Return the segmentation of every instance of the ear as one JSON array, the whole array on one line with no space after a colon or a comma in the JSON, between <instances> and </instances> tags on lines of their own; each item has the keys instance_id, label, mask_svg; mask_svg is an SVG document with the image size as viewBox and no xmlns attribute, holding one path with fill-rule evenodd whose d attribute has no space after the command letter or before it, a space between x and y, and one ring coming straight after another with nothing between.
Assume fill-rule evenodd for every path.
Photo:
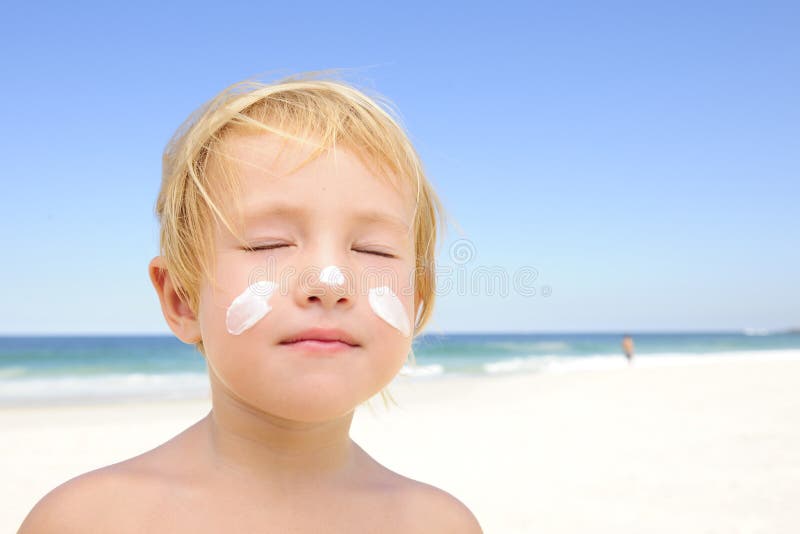
<instances>
[{"instance_id":1,"label":"ear","mask_svg":"<svg viewBox=\"0 0 800 534\"><path fill-rule=\"evenodd\" d=\"M186 303L181 300L178 294L161 257L157 256L151 260L148 269L150 278L159 298L163 314L172 332L183 342L189 344L194 344L202 339L199 322Z\"/></svg>"}]
</instances>

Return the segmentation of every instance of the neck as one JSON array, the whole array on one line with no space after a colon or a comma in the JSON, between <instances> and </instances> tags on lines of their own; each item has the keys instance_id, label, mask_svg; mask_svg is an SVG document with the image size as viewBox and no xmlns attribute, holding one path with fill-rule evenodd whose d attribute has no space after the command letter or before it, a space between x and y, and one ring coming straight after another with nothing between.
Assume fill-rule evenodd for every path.
<instances>
[{"instance_id":1,"label":"neck","mask_svg":"<svg viewBox=\"0 0 800 534\"><path fill-rule=\"evenodd\" d=\"M265 480L287 483L326 479L332 480L346 475L355 461L356 447L348 435L354 411L330 420L319 422L304 422L283 418L248 404L233 395L220 383L212 377L212 410L205 419L210 453L214 462L220 469Z\"/></svg>"}]
</instances>

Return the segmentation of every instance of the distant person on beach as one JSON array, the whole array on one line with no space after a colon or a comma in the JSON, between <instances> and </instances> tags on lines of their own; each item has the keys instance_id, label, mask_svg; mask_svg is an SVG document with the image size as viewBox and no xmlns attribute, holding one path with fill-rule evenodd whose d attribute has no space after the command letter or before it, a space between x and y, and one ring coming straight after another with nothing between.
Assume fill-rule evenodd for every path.
<instances>
[{"instance_id":1,"label":"distant person on beach","mask_svg":"<svg viewBox=\"0 0 800 534\"><path fill-rule=\"evenodd\" d=\"M622 349L626 358L630 364L632 363L634 354L634 343L632 337L627 334L623 336L622 345Z\"/></svg>"},{"instance_id":2,"label":"distant person on beach","mask_svg":"<svg viewBox=\"0 0 800 534\"><path fill-rule=\"evenodd\" d=\"M385 98L369 95L342 81L304 74L269 83L247 81L232 85L189 117L166 146L156 212L160 225L160 252L147 267L167 325L179 340L195 346L205 361L210 387L210 412L161 445L136 456L74 477L47 493L30 511L17 534L77 532L374 533L407 532L482 534L481 526L467 506L443 489L400 475L378 462L349 437L355 411L379 393L388 407L386 388L411 356L412 341L430 319L436 294L435 251L443 210L415 149ZM196 88L187 83L186 92L191 98Z\"/></svg>"}]
</instances>

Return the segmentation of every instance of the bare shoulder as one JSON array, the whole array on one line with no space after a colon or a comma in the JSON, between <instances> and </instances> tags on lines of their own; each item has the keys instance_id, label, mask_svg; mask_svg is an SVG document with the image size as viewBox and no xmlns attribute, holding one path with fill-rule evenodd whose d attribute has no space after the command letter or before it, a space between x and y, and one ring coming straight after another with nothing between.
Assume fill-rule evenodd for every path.
<instances>
[{"instance_id":1,"label":"bare shoulder","mask_svg":"<svg viewBox=\"0 0 800 534\"><path fill-rule=\"evenodd\" d=\"M411 492L411 498L416 508L424 513L432 532L449 532L465 534L481 534L483 531L476 517L466 505L448 492L429 484L415 481L417 486Z\"/></svg>"},{"instance_id":2,"label":"bare shoulder","mask_svg":"<svg viewBox=\"0 0 800 534\"><path fill-rule=\"evenodd\" d=\"M403 500L405 511L414 517L416 525L415 532L474 534L482 534L483 531L477 519L470 509L461 501L451 494L437 487L416 480L406 479Z\"/></svg>"},{"instance_id":3,"label":"bare shoulder","mask_svg":"<svg viewBox=\"0 0 800 534\"><path fill-rule=\"evenodd\" d=\"M463 534L482 534L483 530L475 516L467 506L453 495L433 485L409 478L387 468L373 459L359 447L371 468L375 480L380 480L379 486L389 491L390 508L395 512L391 514L396 532L406 532L440 534L454 533ZM394 515L399 511L400 515Z\"/></svg>"},{"instance_id":4,"label":"bare shoulder","mask_svg":"<svg viewBox=\"0 0 800 534\"><path fill-rule=\"evenodd\" d=\"M186 465L190 456L184 441L174 438L160 446L132 458L79 475L61 484L42 497L29 512L19 529L18 534L47 534L55 531L60 534L106 532L114 532L118 534L147 531L152 521L156 519L159 508L165 506L168 496L177 496L187 483Z\"/></svg>"},{"instance_id":5,"label":"bare shoulder","mask_svg":"<svg viewBox=\"0 0 800 534\"><path fill-rule=\"evenodd\" d=\"M106 467L77 476L57 486L41 498L29 512L19 529L18 534L78 533L107 532L115 530L111 513L121 501L126 500L125 493L130 491L130 486L126 485L125 475L118 470Z\"/></svg>"}]
</instances>

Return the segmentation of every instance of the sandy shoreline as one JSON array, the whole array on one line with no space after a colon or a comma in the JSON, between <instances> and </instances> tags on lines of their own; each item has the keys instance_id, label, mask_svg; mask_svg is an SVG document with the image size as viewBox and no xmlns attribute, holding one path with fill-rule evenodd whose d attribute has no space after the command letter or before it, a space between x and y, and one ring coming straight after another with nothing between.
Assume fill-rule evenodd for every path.
<instances>
[{"instance_id":1,"label":"sandy shoreline","mask_svg":"<svg viewBox=\"0 0 800 534\"><path fill-rule=\"evenodd\" d=\"M793 532L800 528L800 353L798 359L714 361L698 365L624 368L555 374L540 374L419 381L397 380L391 390L401 407L385 411L379 398L373 399L376 414L360 407L354 420L351 436L376 459L401 474L439 486L468 504L488 533L559 532L659 532L708 533ZM78 474L134 456L164 442L209 412L209 400L142 402L97 405L0 409L3 438L0 444L0 466L5 477L0 508L0 532L14 532L35 502L53 487Z\"/></svg>"}]
</instances>

